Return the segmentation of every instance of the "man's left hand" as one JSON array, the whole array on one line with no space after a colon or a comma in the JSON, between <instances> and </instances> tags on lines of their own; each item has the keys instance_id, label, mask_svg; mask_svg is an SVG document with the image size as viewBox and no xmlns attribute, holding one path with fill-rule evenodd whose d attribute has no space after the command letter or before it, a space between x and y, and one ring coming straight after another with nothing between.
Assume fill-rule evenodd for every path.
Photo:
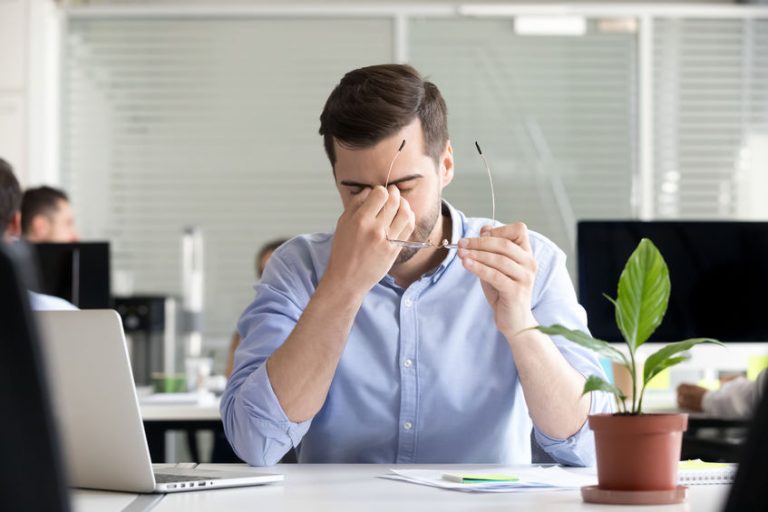
<instances>
[{"instance_id":1,"label":"man's left hand","mask_svg":"<svg viewBox=\"0 0 768 512\"><path fill-rule=\"evenodd\" d=\"M485 226L481 229L481 237L462 239L459 243L458 254L465 268L477 276L481 281L486 298L494 310L497 328L509 339L523 329L534 326L536 322L531 312L532 291L537 269L537 264L530 246L527 227L522 222L497 227Z\"/></svg>"}]
</instances>

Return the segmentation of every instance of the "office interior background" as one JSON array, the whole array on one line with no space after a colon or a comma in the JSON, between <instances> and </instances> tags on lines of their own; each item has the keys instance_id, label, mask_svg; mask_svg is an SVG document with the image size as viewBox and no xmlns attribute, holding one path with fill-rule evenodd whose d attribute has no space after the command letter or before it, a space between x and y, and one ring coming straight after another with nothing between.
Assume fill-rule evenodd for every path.
<instances>
[{"instance_id":1,"label":"office interior background","mask_svg":"<svg viewBox=\"0 0 768 512\"><path fill-rule=\"evenodd\" d=\"M193 1L100 1L0 0L0 154L13 164L24 186L55 184L69 192L82 239L110 241L114 294L182 295L182 234L189 225L199 228L204 246L203 351L215 351L219 368L238 317L253 297L255 251L269 239L332 229L342 210L318 131L319 115L327 95L347 70L373 63L409 62L439 86L449 106L449 127L456 158L456 176L444 198L471 216L491 216L490 192L484 166L473 147L479 140L493 172L498 221L521 221L555 241L569 255L569 267L575 279L576 221L583 219L656 219L768 220L768 10L764 2L526 3L403 1L350 3L250 1L228 3Z\"/></svg>"}]
</instances>

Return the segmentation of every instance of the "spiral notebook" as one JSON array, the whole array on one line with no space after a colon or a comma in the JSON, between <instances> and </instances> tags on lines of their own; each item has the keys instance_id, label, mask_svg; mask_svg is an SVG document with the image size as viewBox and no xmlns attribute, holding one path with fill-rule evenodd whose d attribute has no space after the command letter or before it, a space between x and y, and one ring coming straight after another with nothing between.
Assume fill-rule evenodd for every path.
<instances>
[{"instance_id":1,"label":"spiral notebook","mask_svg":"<svg viewBox=\"0 0 768 512\"><path fill-rule=\"evenodd\" d=\"M683 485L697 485L728 484L733 482L737 468L737 464L723 463L713 463L701 461L700 459L683 461L679 462L678 479L679 483Z\"/></svg>"}]
</instances>

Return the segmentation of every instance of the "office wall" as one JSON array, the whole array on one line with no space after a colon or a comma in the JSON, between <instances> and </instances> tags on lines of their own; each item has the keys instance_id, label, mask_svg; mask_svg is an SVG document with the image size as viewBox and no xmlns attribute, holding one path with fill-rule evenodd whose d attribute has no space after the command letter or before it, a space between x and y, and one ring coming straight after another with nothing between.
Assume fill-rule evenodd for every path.
<instances>
[{"instance_id":1,"label":"office wall","mask_svg":"<svg viewBox=\"0 0 768 512\"><path fill-rule=\"evenodd\" d=\"M23 184L55 183L59 180L58 129L58 94L59 86L58 67L59 61L58 46L60 10L52 0L0 0L0 156L10 161Z\"/></svg>"},{"instance_id":2,"label":"office wall","mask_svg":"<svg viewBox=\"0 0 768 512\"><path fill-rule=\"evenodd\" d=\"M748 150L768 127L766 88L766 19L655 19L650 31L650 66L642 67L639 25L603 23L602 17L590 15L587 33L579 37L525 37L515 34L511 18L410 15L405 22L396 16L285 16L256 14L248 16L71 17L64 42L62 179L74 198L78 219L86 235L114 240L115 270L132 275L137 292L179 293L180 235L185 224L201 225L206 236L207 334L224 338L252 296L253 252L269 238L332 228L340 211L317 129L322 102L344 71L360 65L404 58L434 79L447 96L459 174L445 196L469 214L490 216L489 192L482 165L471 146L476 139L482 143L496 177L499 221L522 219L573 254L572 230L576 218L637 217L645 203L654 218L760 218L761 211L745 207L751 177L759 175L759 157ZM650 138L642 142L642 123L650 123ZM642 165L641 153L649 149L650 161Z\"/></svg>"}]
</instances>

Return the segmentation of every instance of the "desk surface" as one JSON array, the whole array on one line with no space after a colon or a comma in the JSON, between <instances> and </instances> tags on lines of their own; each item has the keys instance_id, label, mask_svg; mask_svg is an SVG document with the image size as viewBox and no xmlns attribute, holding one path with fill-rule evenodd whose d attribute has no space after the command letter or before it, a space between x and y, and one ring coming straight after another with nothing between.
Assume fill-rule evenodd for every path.
<instances>
[{"instance_id":1,"label":"desk surface","mask_svg":"<svg viewBox=\"0 0 768 512\"><path fill-rule=\"evenodd\" d=\"M331 465L287 464L270 469L286 475L284 483L255 487L167 494L151 511L156 512L228 510L228 512L261 510L357 512L361 510L382 512L431 510L452 511L481 510L487 511L532 510L539 512L567 510L577 510L601 512L627 512L627 506L596 505L583 503L579 491L560 491L494 494L468 494L378 478L395 465ZM729 489L727 485L691 486L687 503L658 507L641 507L645 510L709 512L720 510ZM77 490L75 494L75 503L77 511L104 510L123 510L126 500L119 502L119 494ZM453 469L489 468L494 466L460 465ZM399 466L410 467L450 469L452 465L418 466ZM130 501L135 495L121 495ZM203 465L199 467L220 467L223 465ZM265 471L258 468L248 468L254 471ZM100 499L99 508L94 505Z\"/></svg>"}]
</instances>

